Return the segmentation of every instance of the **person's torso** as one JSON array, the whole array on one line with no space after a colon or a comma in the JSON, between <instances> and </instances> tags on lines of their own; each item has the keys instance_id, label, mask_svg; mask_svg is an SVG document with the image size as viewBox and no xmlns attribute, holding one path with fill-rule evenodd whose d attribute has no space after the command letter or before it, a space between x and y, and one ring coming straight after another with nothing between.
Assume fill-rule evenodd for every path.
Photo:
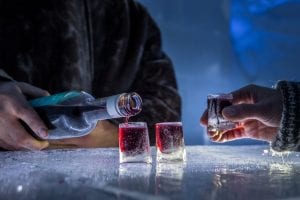
<instances>
[{"instance_id":1,"label":"person's torso","mask_svg":"<svg viewBox=\"0 0 300 200\"><path fill-rule=\"evenodd\" d=\"M61 1L55 0L37 1L33 0L25 1L10 1L0 1L0 68L4 70L17 81L24 81L50 91L52 93L73 89L83 90L94 93L98 96L108 95L126 90L130 86L130 76L127 84L125 83L123 67L128 67L128 59L129 25L129 19L126 1L122 1L100 0L96 1L82 0L71 0ZM132 54L133 59L130 67L136 68L139 61L134 60L140 58ZM123 82L117 84L118 79Z\"/></svg>"}]
</instances>

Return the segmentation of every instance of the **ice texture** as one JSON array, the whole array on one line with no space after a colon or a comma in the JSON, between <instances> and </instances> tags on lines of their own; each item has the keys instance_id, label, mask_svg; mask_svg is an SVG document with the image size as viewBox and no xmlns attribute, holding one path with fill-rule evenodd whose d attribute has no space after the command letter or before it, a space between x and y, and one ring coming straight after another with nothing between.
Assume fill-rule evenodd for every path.
<instances>
[{"instance_id":1,"label":"ice texture","mask_svg":"<svg viewBox=\"0 0 300 200\"><path fill-rule=\"evenodd\" d=\"M210 199L214 200L221 199L300 199L300 153L294 153L282 155L273 155L268 146L186 146L187 155L186 162L170 163L156 163L155 159L156 153L155 148L152 148L152 164L133 163L119 164L119 150L115 148L51 150L31 152L30 151L0 152L0 199L143 199Z\"/></svg>"},{"instance_id":2,"label":"ice texture","mask_svg":"<svg viewBox=\"0 0 300 200\"><path fill-rule=\"evenodd\" d=\"M183 133L182 124L181 122L166 122L164 123L157 123L155 127L156 127L156 135L157 157L157 161L160 162L179 161L183 161L185 157L185 149Z\"/></svg>"},{"instance_id":3,"label":"ice texture","mask_svg":"<svg viewBox=\"0 0 300 200\"><path fill-rule=\"evenodd\" d=\"M126 162L143 162L150 163L152 162L151 157L148 129L146 123L142 122L137 122L131 123L133 122L129 123L124 123L119 125L119 137L120 157L120 161L121 163Z\"/></svg>"}]
</instances>

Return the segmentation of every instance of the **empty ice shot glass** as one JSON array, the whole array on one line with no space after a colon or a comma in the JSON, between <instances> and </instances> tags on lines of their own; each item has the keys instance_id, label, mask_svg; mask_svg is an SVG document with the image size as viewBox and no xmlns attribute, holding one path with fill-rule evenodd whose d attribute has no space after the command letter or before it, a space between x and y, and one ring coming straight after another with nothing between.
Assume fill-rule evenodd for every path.
<instances>
[{"instance_id":1,"label":"empty ice shot glass","mask_svg":"<svg viewBox=\"0 0 300 200\"><path fill-rule=\"evenodd\" d=\"M184 161L185 159L185 149L182 124L181 122L164 122L162 123L157 123L155 126L156 137L157 159L158 162L179 161Z\"/></svg>"},{"instance_id":2,"label":"empty ice shot glass","mask_svg":"<svg viewBox=\"0 0 300 200\"><path fill-rule=\"evenodd\" d=\"M120 163L135 162L140 163L138 162L145 163L150 163L152 162L151 155L149 139L147 124L144 122L130 122L128 123L123 123L119 124L119 147Z\"/></svg>"},{"instance_id":3,"label":"empty ice shot glass","mask_svg":"<svg viewBox=\"0 0 300 200\"><path fill-rule=\"evenodd\" d=\"M222 135L225 131L230 130L236 128L237 124L228 120L224 118L222 114L222 110L226 107L232 105L233 98L232 94L226 94L219 93L215 94L212 94L208 95L207 99L208 109L208 121L207 132L210 137L211 138L215 141L219 141L221 139Z\"/></svg>"}]
</instances>

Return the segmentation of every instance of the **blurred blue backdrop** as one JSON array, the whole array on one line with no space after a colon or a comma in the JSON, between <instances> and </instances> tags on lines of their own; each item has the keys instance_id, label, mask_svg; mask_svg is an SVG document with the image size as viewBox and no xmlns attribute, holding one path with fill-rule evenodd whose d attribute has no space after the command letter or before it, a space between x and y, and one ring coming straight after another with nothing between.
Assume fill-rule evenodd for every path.
<instances>
[{"instance_id":1,"label":"blurred blue backdrop","mask_svg":"<svg viewBox=\"0 0 300 200\"><path fill-rule=\"evenodd\" d=\"M299 80L300 70L300 0L211 0L207 1L195 0L139 0L146 7L161 29L165 51L173 60L183 105L183 121L186 144L211 144L208 139L203 129L199 124L199 119L206 106L206 94L217 92L229 92L247 84L253 83L271 87L278 79ZM247 140L242 140L229 143L233 144L251 144L260 142Z\"/></svg>"}]
</instances>

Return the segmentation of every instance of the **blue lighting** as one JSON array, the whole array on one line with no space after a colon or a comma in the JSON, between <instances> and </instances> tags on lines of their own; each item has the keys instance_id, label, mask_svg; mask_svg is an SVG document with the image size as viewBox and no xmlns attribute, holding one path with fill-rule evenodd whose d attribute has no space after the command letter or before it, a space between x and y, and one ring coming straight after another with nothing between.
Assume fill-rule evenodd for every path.
<instances>
[{"instance_id":1,"label":"blue lighting","mask_svg":"<svg viewBox=\"0 0 300 200\"><path fill-rule=\"evenodd\" d=\"M232 3L231 10L230 31L234 50L237 55L242 67L251 80L255 80L263 73L267 72L266 77L280 77L280 79L286 79L286 77L282 76L282 69L286 70L292 75L296 67L299 67L300 63L299 55L300 51L300 0L255 0L249 1L233 0ZM271 74L269 68L272 68Z\"/></svg>"},{"instance_id":2,"label":"blue lighting","mask_svg":"<svg viewBox=\"0 0 300 200\"><path fill-rule=\"evenodd\" d=\"M300 3L300 1L298 0L249 0L248 3L249 11L253 13L259 13L266 12L268 10L281 5L283 4L292 3Z\"/></svg>"}]
</instances>

